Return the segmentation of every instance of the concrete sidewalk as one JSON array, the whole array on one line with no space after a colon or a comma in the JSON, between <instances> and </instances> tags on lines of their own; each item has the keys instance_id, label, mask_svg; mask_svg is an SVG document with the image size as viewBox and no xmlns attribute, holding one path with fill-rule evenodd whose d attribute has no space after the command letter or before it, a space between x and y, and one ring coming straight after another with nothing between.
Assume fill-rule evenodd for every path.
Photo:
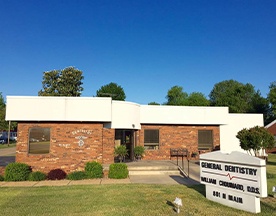
<instances>
[{"instance_id":1,"label":"concrete sidewalk","mask_svg":"<svg viewBox=\"0 0 276 216\"><path fill-rule=\"evenodd\" d=\"M190 178L186 178L180 175L172 175L172 176L165 174L160 174L156 175L137 175L129 176L128 178L124 179L113 179L103 178L99 179L77 180L55 180L35 181L31 181L9 182L0 182L0 187L29 187L52 186L60 186L81 185L95 185L118 184L132 184L130 183L139 184L161 184L172 185L176 184L191 185L198 184L200 183Z\"/></svg>"},{"instance_id":2,"label":"concrete sidewalk","mask_svg":"<svg viewBox=\"0 0 276 216\"><path fill-rule=\"evenodd\" d=\"M99 184L97 185L114 184L165 184L170 185L177 184L190 185L199 184L199 168L198 161L185 161L183 165L184 165L184 170L180 170L177 165L177 162L172 160L158 161L151 161L141 160L143 161L126 162L129 172L129 177L125 179L115 179L103 178L99 179L79 180L59 180L53 181L50 180L34 182L30 181L18 182L0 182L0 187L22 187L26 186L28 187L51 186L81 185L92 185ZM104 170L108 170L108 165L104 165Z\"/></svg>"},{"instance_id":3,"label":"concrete sidewalk","mask_svg":"<svg viewBox=\"0 0 276 216\"><path fill-rule=\"evenodd\" d=\"M119 179L121 180L113 179L99 179L79 180L55 180L35 181L31 181L11 182L0 182L0 187L31 187L50 186L60 186L79 185L95 185L114 184L127 184L131 183L129 178L125 179Z\"/></svg>"}]
</instances>

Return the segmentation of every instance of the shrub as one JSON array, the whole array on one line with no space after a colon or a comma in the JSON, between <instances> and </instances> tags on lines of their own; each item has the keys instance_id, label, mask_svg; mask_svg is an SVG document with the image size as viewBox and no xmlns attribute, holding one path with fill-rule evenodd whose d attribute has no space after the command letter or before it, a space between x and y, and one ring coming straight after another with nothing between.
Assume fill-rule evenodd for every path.
<instances>
[{"instance_id":1,"label":"shrub","mask_svg":"<svg viewBox=\"0 0 276 216\"><path fill-rule=\"evenodd\" d=\"M28 180L29 174L31 173L31 169L29 165L22 163L15 162L7 165L5 169L5 181L23 181Z\"/></svg>"},{"instance_id":2,"label":"shrub","mask_svg":"<svg viewBox=\"0 0 276 216\"><path fill-rule=\"evenodd\" d=\"M109 166L109 170L108 177L114 179L123 179L128 177L128 169L126 164L122 163L114 163L116 164L112 164Z\"/></svg>"},{"instance_id":3,"label":"shrub","mask_svg":"<svg viewBox=\"0 0 276 216\"><path fill-rule=\"evenodd\" d=\"M91 162L87 162L85 168L85 172L88 178L102 178L103 174L103 168L101 164L95 161Z\"/></svg>"},{"instance_id":4,"label":"shrub","mask_svg":"<svg viewBox=\"0 0 276 216\"><path fill-rule=\"evenodd\" d=\"M264 150L267 149L271 149L275 144L275 140L273 136L267 129L263 127L256 126L248 129L245 129L245 128L239 131L236 136L239 139L240 143L240 147L244 150L248 152L252 155L251 151L253 151L256 157L257 156L264 156ZM259 152L262 148L262 155L259 154Z\"/></svg>"},{"instance_id":5,"label":"shrub","mask_svg":"<svg viewBox=\"0 0 276 216\"><path fill-rule=\"evenodd\" d=\"M128 154L127 149L125 145L121 145L116 147L115 146L114 153L116 157L117 155L121 163L124 159L126 155L127 156Z\"/></svg>"},{"instance_id":6,"label":"shrub","mask_svg":"<svg viewBox=\"0 0 276 216\"><path fill-rule=\"evenodd\" d=\"M45 173L38 171L30 173L29 177L29 181L40 181L45 180L47 176L46 175Z\"/></svg>"},{"instance_id":7,"label":"shrub","mask_svg":"<svg viewBox=\"0 0 276 216\"><path fill-rule=\"evenodd\" d=\"M48 173L47 178L49 180L60 180L65 179L67 174L66 173L66 172L61 169L55 169L53 170L52 170Z\"/></svg>"},{"instance_id":8,"label":"shrub","mask_svg":"<svg viewBox=\"0 0 276 216\"><path fill-rule=\"evenodd\" d=\"M1 174L0 177L0 181L4 181L4 178Z\"/></svg>"},{"instance_id":9,"label":"shrub","mask_svg":"<svg viewBox=\"0 0 276 216\"><path fill-rule=\"evenodd\" d=\"M86 173L83 171L75 171L73 172L68 174L66 178L70 180L79 180L86 179Z\"/></svg>"},{"instance_id":10,"label":"shrub","mask_svg":"<svg viewBox=\"0 0 276 216\"><path fill-rule=\"evenodd\" d=\"M140 157L138 156L142 157L143 157L143 156L145 152L145 150L144 146L135 146L134 149L134 153L136 157Z\"/></svg>"}]
</instances>

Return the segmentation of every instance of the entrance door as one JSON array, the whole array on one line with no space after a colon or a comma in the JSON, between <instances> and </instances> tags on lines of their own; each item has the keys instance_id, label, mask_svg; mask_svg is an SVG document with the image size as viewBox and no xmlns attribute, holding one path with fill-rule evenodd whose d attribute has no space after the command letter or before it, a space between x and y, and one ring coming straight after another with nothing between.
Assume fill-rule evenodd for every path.
<instances>
[{"instance_id":1,"label":"entrance door","mask_svg":"<svg viewBox=\"0 0 276 216\"><path fill-rule=\"evenodd\" d=\"M128 156L125 158L132 161L134 160L134 151L133 153L134 145L134 130L120 129L116 129L115 132L115 145L125 145L128 151Z\"/></svg>"}]
</instances>

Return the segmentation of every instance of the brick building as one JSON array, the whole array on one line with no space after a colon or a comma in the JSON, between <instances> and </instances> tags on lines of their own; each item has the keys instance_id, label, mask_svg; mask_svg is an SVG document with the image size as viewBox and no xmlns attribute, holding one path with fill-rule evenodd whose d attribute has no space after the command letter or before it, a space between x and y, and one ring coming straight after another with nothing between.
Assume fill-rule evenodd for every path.
<instances>
[{"instance_id":1,"label":"brick building","mask_svg":"<svg viewBox=\"0 0 276 216\"><path fill-rule=\"evenodd\" d=\"M275 141L276 139L276 120L273 121L269 124L264 127L270 132L270 133L274 135ZM269 149L266 150L268 154L269 153L276 153L276 146L273 147L275 148Z\"/></svg>"},{"instance_id":2,"label":"brick building","mask_svg":"<svg viewBox=\"0 0 276 216\"><path fill-rule=\"evenodd\" d=\"M135 103L120 101L113 101L109 98L83 97L41 97L7 96L6 120L18 122L17 144L16 151L16 161L27 163L35 170L49 171L60 167L67 172L83 169L86 162L95 160L103 164L109 164L114 162L114 146L119 145L126 145L129 152L129 161L134 159L133 148L139 144L146 148L145 160L170 160L170 148L186 148L191 153L195 152L210 151L219 146L222 152L242 151L235 136L240 129L247 127L252 127L256 125L263 126L263 116L259 114L229 114L227 107L197 107L140 105Z\"/></svg>"}]
</instances>

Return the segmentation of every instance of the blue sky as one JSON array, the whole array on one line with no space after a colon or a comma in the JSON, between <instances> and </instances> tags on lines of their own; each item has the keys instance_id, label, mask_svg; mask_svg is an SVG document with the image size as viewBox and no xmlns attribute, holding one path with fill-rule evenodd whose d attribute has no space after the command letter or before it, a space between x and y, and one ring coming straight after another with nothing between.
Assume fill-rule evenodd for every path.
<instances>
[{"instance_id":1,"label":"blue sky","mask_svg":"<svg viewBox=\"0 0 276 216\"><path fill-rule=\"evenodd\" d=\"M0 90L4 97L8 95L36 96L42 87L43 72L73 66L83 71L84 78L83 83L84 90L81 96L94 96L100 87L114 81L123 87L127 96L126 100L143 104L153 101L160 103L165 102L167 91L174 85L182 86L185 92L201 92L208 96L214 85L224 80L233 79L243 83L250 83L266 97L271 82L276 80L276 0L178 0L92 0L88 1L82 0L75 1L71 0L0 0L0 65L1 85Z\"/></svg>"}]
</instances>

